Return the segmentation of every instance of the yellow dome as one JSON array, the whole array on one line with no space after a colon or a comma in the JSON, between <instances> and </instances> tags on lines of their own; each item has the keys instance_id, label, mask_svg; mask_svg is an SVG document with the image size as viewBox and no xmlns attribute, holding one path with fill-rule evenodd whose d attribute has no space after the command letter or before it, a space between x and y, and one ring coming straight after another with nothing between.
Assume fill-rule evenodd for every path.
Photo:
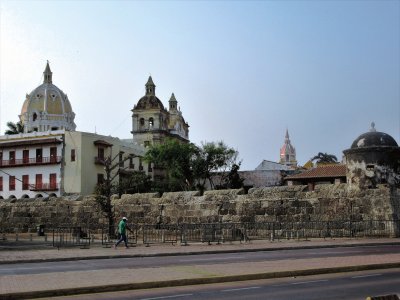
<instances>
[{"instance_id":1,"label":"yellow dome","mask_svg":"<svg viewBox=\"0 0 400 300\"><path fill-rule=\"evenodd\" d=\"M44 131L58 129L75 130L76 125L74 123L75 114L73 113L71 105L67 96L62 90L52 83L52 74L48 62L44 74L44 82L27 95L22 107L20 118L24 126L26 131Z\"/></svg>"}]
</instances>

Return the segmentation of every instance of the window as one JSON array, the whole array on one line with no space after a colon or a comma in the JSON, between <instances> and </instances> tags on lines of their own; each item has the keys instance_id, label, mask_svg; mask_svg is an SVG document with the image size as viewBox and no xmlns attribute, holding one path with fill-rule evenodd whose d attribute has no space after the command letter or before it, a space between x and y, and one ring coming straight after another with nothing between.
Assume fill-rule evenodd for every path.
<instances>
[{"instance_id":1,"label":"window","mask_svg":"<svg viewBox=\"0 0 400 300\"><path fill-rule=\"evenodd\" d=\"M154 119L153 118L149 118L149 128L152 128L154 125Z\"/></svg>"},{"instance_id":2,"label":"window","mask_svg":"<svg viewBox=\"0 0 400 300\"><path fill-rule=\"evenodd\" d=\"M15 176L10 176L9 179L9 190L11 191L15 190Z\"/></svg>"},{"instance_id":3,"label":"window","mask_svg":"<svg viewBox=\"0 0 400 300\"><path fill-rule=\"evenodd\" d=\"M42 161L42 149L40 148L38 149L36 149L36 161L37 163L41 163Z\"/></svg>"},{"instance_id":4,"label":"window","mask_svg":"<svg viewBox=\"0 0 400 300\"><path fill-rule=\"evenodd\" d=\"M141 118L140 121L140 126L144 126L145 123L144 118Z\"/></svg>"},{"instance_id":5,"label":"window","mask_svg":"<svg viewBox=\"0 0 400 300\"><path fill-rule=\"evenodd\" d=\"M57 147L50 147L50 161L54 163L55 162L57 161Z\"/></svg>"},{"instance_id":6,"label":"window","mask_svg":"<svg viewBox=\"0 0 400 300\"><path fill-rule=\"evenodd\" d=\"M51 130L53 131L58 130L58 127L52 127Z\"/></svg>"},{"instance_id":7,"label":"window","mask_svg":"<svg viewBox=\"0 0 400 300\"><path fill-rule=\"evenodd\" d=\"M144 145L145 147L149 147L150 145L150 141L144 141Z\"/></svg>"},{"instance_id":8,"label":"window","mask_svg":"<svg viewBox=\"0 0 400 300\"><path fill-rule=\"evenodd\" d=\"M22 190L28 190L29 188L29 175L23 175L22 178Z\"/></svg>"},{"instance_id":9,"label":"window","mask_svg":"<svg viewBox=\"0 0 400 300\"><path fill-rule=\"evenodd\" d=\"M15 163L15 151L10 151L9 154L9 161L10 165L14 165Z\"/></svg>"},{"instance_id":10,"label":"window","mask_svg":"<svg viewBox=\"0 0 400 300\"><path fill-rule=\"evenodd\" d=\"M4 153L0 152L0 166L1 166L3 162L2 163L3 159L3 154Z\"/></svg>"},{"instance_id":11,"label":"window","mask_svg":"<svg viewBox=\"0 0 400 300\"><path fill-rule=\"evenodd\" d=\"M3 178L4 177L0 176L0 191L3 191Z\"/></svg>"},{"instance_id":12,"label":"window","mask_svg":"<svg viewBox=\"0 0 400 300\"><path fill-rule=\"evenodd\" d=\"M74 161L75 161L76 153L75 154L75 149L71 149L71 162Z\"/></svg>"},{"instance_id":13,"label":"window","mask_svg":"<svg viewBox=\"0 0 400 300\"><path fill-rule=\"evenodd\" d=\"M25 164L29 163L29 150L23 150L23 163Z\"/></svg>"},{"instance_id":14,"label":"window","mask_svg":"<svg viewBox=\"0 0 400 300\"><path fill-rule=\"evenodd\" d=\"M36 189L41 189L42 187L42 174L36 174L36 180L35 185Z\"/></svg>"},{"instance_id":15,"label":"window","mask_svg":"<svg viewBox=\"0 0 400 300\"><path fill-rule=\"evenodd\" d=\"M134 166L133 159L131 156L129 159L129 167L130 169L134 169Z\"/></svg>"},{"instance_id":16,"label":"window","mask_svg":"<svg viewBox=\"0 0 400 300\"><path fill-rule=\"evenodd\" d=\"M98 157L100 160L104 160L104 148L98 148Z\"/></svg>"},{"instance_id":17,"label":"window","mask_svg":"<svg viewBox=\"0 0 400 300\"><path fill-rule=\"evenodd\" d=\"M148 172L152 172L152 167L150 162L148 165Z\"/></svg>"},{"instance_id":18,"label":"window","mask_svg":"<svg viewBox=\"0 0 400 300\"><path fill-rule=\"evenodd\" d=\"M97 184L100 185L104 183L104 174L97 174Z\"/></svg>"},{"instance_id":19,"label":"window","mask_svg":"<svg viewBox=\"0 0 400 300\"><path fill-rule=\"evenodd\" d=\"M53 174L50 174L50 179L49 177L50 185L50 189L56 189L57 187L57 181L56 183L57 175L55 173L51 173Z\"/></svg>"},{"instance_id":20,"label":"window","mask_svg":"<svg viewBox=\"0 0 400 300\"><path fill-rule=\"evenodd\" d=\"M35 113L34 112L32 120L35 121L37 120L37 114ZM36 130L34 131L37 131L37 127Z\"/></svg>"}]
</instances>

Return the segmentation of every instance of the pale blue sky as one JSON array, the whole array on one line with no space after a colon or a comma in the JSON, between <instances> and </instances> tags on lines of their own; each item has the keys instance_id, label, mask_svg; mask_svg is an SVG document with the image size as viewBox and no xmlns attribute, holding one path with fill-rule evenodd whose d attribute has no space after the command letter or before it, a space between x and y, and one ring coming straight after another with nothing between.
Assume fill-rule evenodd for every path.
<instances>
[{"instance_id":1,"label":"pale blue sky","mask_svg":"<svg viewBox=\"0 0 400 300\"><path fill-rule=\"evenodd\" d=\"M343 150L348 148L356 137L369 130L371 121L376 122L376 128L391 135L400 143L400 1L394 1L126 1L13 1L1 0L0 69L0 130L3 135L6 121L17 121L25 95L41 83L46 60L50 61L54 83L68 95L76 116L77 130L116 136L122 138L131 138L131 110L144 93L144 86L150 73L156 86L156 94L167 107L170 94L174 92L186 120L190 126L189 136L193 143L222 140L239 151L243 170L253 170L263 159L277 161L287 127L300 165L319 152L327 152L341 159Z\"/></svg>"}]
</instances>

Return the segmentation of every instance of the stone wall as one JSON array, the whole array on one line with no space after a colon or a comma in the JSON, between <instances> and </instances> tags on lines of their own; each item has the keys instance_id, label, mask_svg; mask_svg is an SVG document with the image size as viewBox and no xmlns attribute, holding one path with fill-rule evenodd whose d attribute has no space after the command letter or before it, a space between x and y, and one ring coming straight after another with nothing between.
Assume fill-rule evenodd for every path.
<instances>
[{"instance_id":1,"label":"stone wall","mask_svg":"<svg viewBox=\"0 0 400 300\"><path fill-rule=\"evenodd\" d=\"M225 222L306 221L357 220L400 220L400 190L396 188L391 189L384 185L378 185L376 189L359 190L344 184L338 185L317 185L314 191L308 191L306 186L288 186L257 188L250 189L248 194L244 194L244 190L228 190L206 191L202 197L196 192L185 192L165 193L161 196L157 193L122 195L121 199L114 196L112 200L117 220L124 216L134 223L173 223ZM19 228L23 230L35 229L38 224L44 224L49 227L59 226L63 224L70 224L83 225L87 224L98 225L105 224L106 219L93 197L88 196L78 201L67 200L62 198L46 200L0 200L0 227Z\"/></svg>"}]
</instances>

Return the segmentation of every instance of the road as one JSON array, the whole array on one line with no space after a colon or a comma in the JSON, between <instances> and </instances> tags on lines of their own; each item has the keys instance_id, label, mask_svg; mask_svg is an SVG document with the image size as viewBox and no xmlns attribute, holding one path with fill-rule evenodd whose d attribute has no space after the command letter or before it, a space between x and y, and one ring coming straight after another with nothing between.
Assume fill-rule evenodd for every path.
<instances>
[{"instance_id":1,"label":"road","mask_svg":"<svg viewBox=\"0 0 400 300\"><path fill-rule=\"evenodd\" d=\"M184 266L214 264L224 264L242 262L261 262L283 260L289 260L313 258L345 257L358 256L364 256L382 254L394 254L400 253L400 245L383 245L379 246L366 246L335 248L311 249L305 249L274 251L244 252L238 253L203 254L199 255L162 256L148 257L117 258L109 259L99 259L81 260L50 262L30 263L6 264L0 265L0 275L16 275L39 274L58 272L79 271L93 271L126 268L130 269L141 268L154 268L166 266Z\"/></svg>"},{"instance_id":2,"label":"road","mask_svg":"<svg viewBox=\"0 0 400 300\"><path fill-rule=\"evenodd\" d=\"M217 284L164 288L147 290L138 290L96 294L81 295L66 297L60 297L59 300L84 299L88 300L99 299L114 299L118 300L127 299L155 300L168 299L186 300L205 299L230 299L228 300L243 299L300 300L322 300L335 300L339 299L350 300L364 300L369 296L396 294L400 295L400 269L391 269L389 270L379 270L334 274L330 274L293 278L286 278L238 282Z\"/></svg>"}]
</instances>

